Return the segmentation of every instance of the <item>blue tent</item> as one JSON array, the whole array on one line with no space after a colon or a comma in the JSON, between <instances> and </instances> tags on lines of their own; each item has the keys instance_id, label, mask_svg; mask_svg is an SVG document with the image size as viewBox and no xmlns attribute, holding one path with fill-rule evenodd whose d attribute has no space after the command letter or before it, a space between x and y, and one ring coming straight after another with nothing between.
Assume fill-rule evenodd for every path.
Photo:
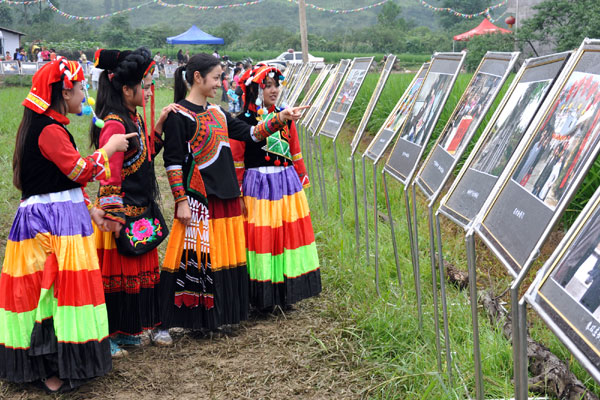
<instances>
[{"instance_id":1,"label":"blue tent","mask_svg":"<svg viewBox=\"0 0 600 400\"><path fill-rule=\"evenodd\" d=\"M225 44L224 39L213 36L203 31L194 25L185 32L175 36L167 38L167 43L170 44Z\"/></svg>"}]
</instances>

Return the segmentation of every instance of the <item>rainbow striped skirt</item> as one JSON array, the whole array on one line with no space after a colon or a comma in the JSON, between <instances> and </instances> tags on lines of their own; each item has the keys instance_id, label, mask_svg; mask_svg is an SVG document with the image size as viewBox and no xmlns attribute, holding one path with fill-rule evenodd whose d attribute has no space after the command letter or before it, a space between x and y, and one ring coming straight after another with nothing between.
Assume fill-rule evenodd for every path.
<instances>
[{"instance_id":1,"label":"rainbow striped skirt","mask_svg":"<svg viewBox=\"0 0 600 400\"><path fill-rule=\"evenodd\" d=\"M90 217L80 188L60 192L32 196L21 202L9 234L3 266L0 278L0 378L15 382L28 382L53 376L66 380L82 380L106 374L112 366L108 336L108 321L101 276Z\"/></svg>"},{"instance_id":2,"label":"rainbow striped skirt","mask_svg":"<svg viewBox=\"0 0 600 400\"><path fill-rule=\"evenodd\" d=\"M289 305L306 298L314 296L321 292L321 283L319 263L308 203L299 178L293 166L281 167L269 166L267 167L251 168L245 171L243 182L244 199L247 210L247 216L245 220L245 228L247 247L247 261L250 280L250 304L260 309L280 305Z\"/></svg>"}]
</instances>

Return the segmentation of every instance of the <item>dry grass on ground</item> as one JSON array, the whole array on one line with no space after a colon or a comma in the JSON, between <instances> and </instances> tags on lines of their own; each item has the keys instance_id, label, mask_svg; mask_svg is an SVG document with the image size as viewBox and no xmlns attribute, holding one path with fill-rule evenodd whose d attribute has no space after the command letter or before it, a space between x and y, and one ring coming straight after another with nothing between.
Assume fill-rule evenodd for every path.
<instances>
[{"instance_id":1,"label":"dry grass on ground","mask_svg":"<svg viewBox=\"0 0 600 400\"><path fill-rule=\"evenodd\" d=\"M294 310L283 313L278 311L273 314L254 314L229 335L219 334L204 336L189 333L175 338L175 346L171 348L148 347L131 351L128 358L116 361L110 374L87 384L74 393L56 396L60 399L170 399L352 399L359 398L370 385L369 369L365 362L357 360L353 353L351 341L345 338L342 323L327 316L327 310L333 300L326 294L297 304ZM0 383L0 398L15 399L45 399L49 397L34 387Z\"/></svg>"}]
</instances>

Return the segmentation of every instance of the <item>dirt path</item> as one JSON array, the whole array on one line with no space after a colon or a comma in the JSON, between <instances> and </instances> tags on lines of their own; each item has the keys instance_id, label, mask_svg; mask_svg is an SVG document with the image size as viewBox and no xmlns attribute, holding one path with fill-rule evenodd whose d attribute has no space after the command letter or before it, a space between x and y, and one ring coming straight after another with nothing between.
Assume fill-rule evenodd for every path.
<instances>
[{"instance_id":1,"label":"dirt path","mask_svg":"<svg viewBox=\"0 0 600 400\"><path fill-rule=\"evenodd\" d=\"M327 317L327 308L332 305L332 300L326 293L320 297L299 303L292 312L263 315L252 314L250 319L229 335L216 334L211 337L187 334L175 338L175 347L165 349L152 346L131 351L128 358L116 361L110 374L86 385L74 393L55 397L66 399L234 399L355 399L361 397L360 393L365 387L366 367L362 361L344 355L350 345L338 320ZM31 387L0 383L0 398L21 399L49 398L39 390Z\"/></svg>"}]
</instances>

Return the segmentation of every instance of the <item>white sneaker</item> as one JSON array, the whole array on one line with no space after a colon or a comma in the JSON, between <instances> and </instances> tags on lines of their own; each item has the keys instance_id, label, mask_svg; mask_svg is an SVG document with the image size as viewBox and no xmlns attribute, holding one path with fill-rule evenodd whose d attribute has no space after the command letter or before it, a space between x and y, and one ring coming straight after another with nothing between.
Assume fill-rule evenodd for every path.
<instances>
[{"instance_id":1,"label":"white sneaker","mask_svg":"<svg viewBox=\"0 0 600 400\"><path fill-rule=\"evenodd\" d=\"M152 339L153 343L158 346L161 347L167 347L173 345L173 341L170 335L168 330L164 330L158 329L154 332Z\"/></svg>"}]
</instances>

